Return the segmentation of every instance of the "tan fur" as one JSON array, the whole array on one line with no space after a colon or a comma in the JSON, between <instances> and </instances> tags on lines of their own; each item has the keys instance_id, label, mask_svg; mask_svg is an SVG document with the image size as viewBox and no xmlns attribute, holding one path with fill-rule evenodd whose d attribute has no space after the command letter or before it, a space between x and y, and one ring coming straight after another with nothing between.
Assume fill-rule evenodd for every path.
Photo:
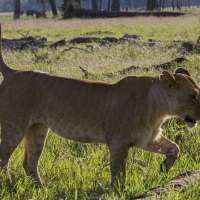
<instances>
[{"instance_id":1,"label":"tan fur","mask_svg":"<svg viewBox=\"0 0 200 200\"><path fill-rule=\"evenodd\" d=\"M129 147L135 147L166 155L164 163L167 172L179 156L179 147L173 142L164 137L161 133L161 126L164 120L168 117L176 115L185 120L189 126L195 126L195 120L200 120L200 101L199 88L185 69L178 69L173 75L164 70L161 75L156 77L146 76L137 77L133 76L126 77L114 84L99 83L54 76L50 74L31 71L25 71L13 70L5 64L0 53L0 70L4 77L4 79L0 87L0 111L1 133L0 160L0 167L6 166L11 155L14 150L24 138L25 150L24 168L28 176L32 176L40 184L40 179L37 168L39 158L41 154L49 128L60 135L68 139L88 143L103 143L108 146L110 154L111 183L114 183L116 178L123 178L125 174L126 163Z\"/></svg>"}]
</instances>

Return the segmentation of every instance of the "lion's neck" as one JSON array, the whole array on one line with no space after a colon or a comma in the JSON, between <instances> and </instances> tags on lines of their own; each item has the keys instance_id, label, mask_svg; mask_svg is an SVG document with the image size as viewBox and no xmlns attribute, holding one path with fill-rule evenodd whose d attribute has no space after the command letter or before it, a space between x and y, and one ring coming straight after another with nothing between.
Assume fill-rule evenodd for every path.
<instances>
[{"instance_id":1,"label":"lion's neck","mask_svg":"<svg viewBox=\"0 0 200 200\"><path fill-rule=\"evenodd\" d=\"M156 115L159 118L165 118L170 116L171 114L170 103L171 99L169 95L163 89L161 84L156 84L158 85L153 85L150 89L148 94L149 98L150 108L150 112L156 119Z\"/></svg>"}]
</instances>

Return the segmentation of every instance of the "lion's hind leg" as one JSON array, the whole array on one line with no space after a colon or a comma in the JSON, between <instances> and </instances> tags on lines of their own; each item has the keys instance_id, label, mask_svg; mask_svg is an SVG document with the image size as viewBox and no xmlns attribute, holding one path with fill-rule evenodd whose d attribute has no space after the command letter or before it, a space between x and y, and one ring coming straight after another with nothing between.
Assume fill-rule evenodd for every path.
<instances>
[{"instance_id":1,"label":"lion's hind leg","mask_svg":"<svg viewBox=\"0 0 200 200\"><path fill-rule=\"evenodd\" d=\"M23 165L26 173L27 175L32 177L36 182L37 184L41 184L40 175L39 177L38 170L38 161L43 149L44 143L45 145L45 141L49 128L42 124L33 124L29 129L24 138L25 152L25 156Z\"/></svg>"},{"instance_id":2,"label":"lion's hind leg","mask_svg":"<svg viewBox=\"0 0 200 200\"><path fill-rule=\"evenodd\" d=\"M18 126L13 122L7 121L3 121L2 119L1 124L1 135L0 154L0 169L1 169L7 166L9 161L10 157L15 149L23 139L25 133L22 127Z\"/></svg>"}]
</instances>

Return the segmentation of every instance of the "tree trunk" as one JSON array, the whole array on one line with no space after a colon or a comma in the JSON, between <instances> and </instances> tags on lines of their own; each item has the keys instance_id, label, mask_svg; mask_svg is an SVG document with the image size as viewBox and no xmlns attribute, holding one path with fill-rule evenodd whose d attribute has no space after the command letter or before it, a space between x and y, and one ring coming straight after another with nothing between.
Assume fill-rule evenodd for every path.
<instances>
[{"instance_id":1,"label":"tree trunk","mask_svg":"<svg viewBox=\"0 0 200 200\"><path fill-rule=\"evenodd\" d=\"M76 0L77 4L78 4L78 8L81 8L81 0Z\"/></svg>"},{"instance_id":2,"label":"tree trunk","mask_svg":"<svg viewBox=\"0 0 200 200\"><path fill-rule=\"evenodd\" d=\"M172 0L172 7L174 11L174 0Z\"/></svg>"},{"instance_id":3,"label":"tree trunk","mask_svg":"<svg viewBox=\"0 0 200 200\"><path fill-rule=\"evenodd\" d=\"M199 0L196 0L197 7L199 8L200 7L200 3Z\"/></svg>"},{"instance_id":4,"label":"tree trunk","mask_svg":"<svg viewBox=\"0 0 200 200\"><path fill-rule=\"evenodd\" d=\"M190 10L190 4L191 6L190 1L190 0L188 0L188 7Z\"/></svg>"},{"instance_id":5,"label":"tree trunk","mask_svg":"<svg viewBox=\"0 0 200 200\"><path fill-rule=\"evenodd\" d=\"M92 0L92 8L95 12L96 10L97 12L98 8L97 0Z\"/></svg>"},{"instance_id":6,"label":"tree trunk","mask_svg":"<svg viewBox=\"0 0 200 200\"><path fill-rule=\"evenodd\" d=\"M157 0L147 0L147 10L153 11L151 10L156 10L158 5L157 4Z\"/></svg>"},{"instance_id":7,"label":"tree trunk","mask_svg":"<svg viewBox=\"0 0 200 200\"><path fill-rule=\"evenodd\" d=\"M114 11L120 11L120 0L113 0L112 3L111 10Z\"/></svg>"},{"instance_id":8,"label":"tree trunk","mask_svg":"<svg viewBox=\"0 0 200 200\"><path fill-rule=\"evenodd\" d=\"M180 10L179 0L177 0L177 10Z\"/></svg>"},{"instance_id":9,"label":"tree trunk","mask_svg":"<svg viewBox=\"0 0 200 200\"><path fill-rule=\"evenodd\" d=\"M163 10L164 8L165 0L159 0L159 4L157 5L158 9L159 10Z\"/></svg>"},{"instance_id":10,"label":"tree trunk","mask_svg":"<svg viewBox=\"0 0 200 200\"><path fill-rule=\"evenodd\" d=\"M13 0L14 8L14 19L20 19L20 0Z\"/></svg>"},{"instance_id":11,"label":"tree trunk","mask_svg":"<svg viewBox=\"0 0 200 200\"><path fill-rule=\"evenodd\" d=\"M57 16L57 11L54 0L49 0L49 3L54 17Z\"/></svg>"},{"instance_id":12,"label":"tree trunk","mask_svg":"<svg viewBox=\"0 0 200 200\"><path fill-rule=\"evenodd\" d=\"M67 5L69 2L69 0L64 0L64 6L68 6Z\"/></svg>"},{"instance_id":13,"label":"tree trunk","mask_svg":"<svg viewBox=\"0 0 200 200\"><path fill-rule=\"evenodd\" d=\"M102 8L102 0L99 0L99 9L101 12Z\"/></svg>"},{"instance_id":14,"label":"tree trunk","mask_svg":"<svg viewBox=\"0 0 200 200\"><path fill-rule=\"evenodd\" d=\"M162 5L162 9L166 8L165 7L165 0L163 0Z\"/></svg>"},{"instance_id":15,"label":"tree trunk","mask_svg":"<svg viewBox=\"0 0 200 200\"><path fill-rule=\"evenodd\" d=\"M42 7L43 13L44 17L45 15L45 9L44 4L44 0L41 0Z\"/></svg>"},{"instance_id":16,"label":"tree trunk","mask_svg":"<svg viewBox=\"0 0 200 200\"><path fill-rule=\"evenodd\" d=\"M161 10L162 6L162 0L159 0L158 6L158 10Z\"/></svg>"},{"instance_id":17,"label":"tree trunk","mask_svg":"<svg viewBox=\"0 0 200 200\"><path fill-rule=\"evenodd\" d=\"M108 11L110 11L110 0L108 0Z\"/></svg>"}]
</instances>

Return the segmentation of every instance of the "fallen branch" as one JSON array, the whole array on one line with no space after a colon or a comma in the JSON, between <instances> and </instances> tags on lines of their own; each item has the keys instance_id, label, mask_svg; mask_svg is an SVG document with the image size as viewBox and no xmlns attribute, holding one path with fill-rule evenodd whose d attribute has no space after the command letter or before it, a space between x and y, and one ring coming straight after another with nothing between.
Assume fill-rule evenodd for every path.
<instances>
[{"instance_id":1,"label":"fallen branch","mask_svg":"<svg viewBox=\"0 0 200 200\"><path fill-rule=\"evenodd\" d=\"M61 54L61 55L67 51L69 51L73 49L81 50L87 52L92 52L87 50L87 49L76 47L69 47L68 49L64 49Z\"/></svg>"},{"instance_id":2,"label":"fallen branch","mask_svg":"<svg viewBox=\"0 0 200 200\"><path fill-rule=\"evenodd\" d=\"M148 71L151 69L147 67L132 66L129 67L121 70L120 70L116 72L104 73L103 76L112 77L116 75L125 75L130 72L134 70L143 70Z\"/></svg>"},{"instance_id":3,"label":"fallen branch","mask_svg":"<svg viewBox=\"0 0 200 200\"><path fill-rule=\"evenodd\" d=\"M76 43L77 44L84 43L89 43L96 42L100 43L98 42L102 43L103 39L104 38L94 37L79 37L72 39L67 42L74 44Z\"/></svg>"},{"instance_id":4,"label":"fallen branch","mask_svg":"<svg viewBox=\"0 0 200 200\"><path fill-rule=\"evenodd\" d=\"M101 74L101 76L105 76L111 78L117 75L125 75L130 72L134 70L140 70L140 69L142 70L149 71L150 69L146 67L130 66L130 67L114 72L110 72ZM83 68L79 66L79 67L82 71L84 74L84 78L95 77L95 75L89 72Z\"/></svg>"},{"instance_id":5,"label":"fallen branch","mask_svg":"<svg viewBox=\"0 0 200 200\"><path fill-rule=\"evenodd\" d=\"M29 33L31 32L29 31L27 31L26 35L25 35L19 31L16 32L21 35L25 38L27 38Z\"/></svg>"},{"instance_id":6,"label":"fallen branch","mask_svg":"<svg viewBox=\"0 0 200 200\"><path fill-rule=\"evenodd\" d=\"M72 50L73 49L80 50L84 51L88 53L91 53L93 49L93 46L92 45L88 45L87 44L86 48L83 48L75 47L73 46L63 50L60 55L56 58L58 60L60 57L61 56L66 52ZM90 51L86 49L87 48L88 48L92 49Z\"/></svg>"},{"instance_id":7,"label":"fallen branch","mask_svg":"<svg viewBox=\"0 0 200 200\"><path fill-rule=\"evenodd\" d=\"M171 61L161 64L155 65L151 65L151 67L159 71L168 70L170 70L170 67L176 64L179 64L186 61L190 61L189 60L183 57L178 57L180 58L177 58Z\"/></svg>"},{"instance_id":8,"label":"fallen branch","mask_svg":"<svg viewBox=\"0 0 200 200\"><path fill-rule=\"evenodd\" d=\"M125 35L119 38L113 37L106 37L100 38L102 37L84 36L79 37L66 41L68 40L60 40L51 44L50 45L51 48L56 48L60 46L64 46L70 44L77 44L92 43L94 42L99 43L103 45L107 45L118 43L123 43L127 41L132 41L138 44L152 47L158 44L158 45L162 43L169 42L169 41L161 41L157 42L150 39L146 42L142 41L140 41L140 36L136 35L125 34ZM39 39L29 36L28 37L29 31L26 34L26 35L17 31L17 33L23 36L23 38L17 39L2 39L2 46L6 48L18 49L22 50L26 48L32 48L33 46L40 47L44 47L47 43L47 38L41 38ZM177 43L182 43L182 46L187 49L188 47L190 51L197 50L195 51L199 52L198 48L199 50L200 36L197 40L197 42L193 44L193 42L189 41L171 41L172 42Z\"/></svg>"},{"instance_id":9,"label":"fallen branch","mask_svg":"<svg viewBox=\"0 0 200 200\"><path fill-rule=\"evenodd\" d=\"M125 75L133 71L138 70L143 70L147 72L152 69L155 70L161 71L166 70L172 71L172 69L170 69L173 65L183 63L181 62L189 61L189 60L183 57L179 57L171 61L161 64L156 65L152 65L148 67L144 67L134 66L133 65L127 68L114 72L110 72L101 74L101 76L106 76L110 78L117 75ZM96 76L81 67L82 71L84 70L84 76L85 78L89 78L89 76L93 77Z\"/></svg>"},{"instance_id":10,"label":"fallen branch","mask_svg":"<svg viewBox=\"0 0 200 200\"><path fill-rule=\"evenodd\" d=\"M30 47L28 48L37 47L43 47L45 46L47 42L47 38L39 38L39 39L29 36L30 37L26 37L17 39L2 39L2 46L5 48L16 49L21 50L25 50L23 49Z\"/></svg>"},{"instance_id":11,"label":"fallen branch","mask_svg":"<svg viewBox=\"0 0 200 200\"><path fill-rule=\"evenodd\" d=\"M60 40L50 45L50 47L58 48L56 47L60 46L63 46L67 44L75 44L90 43L97 42L95 43L106 44L115 43L119 42L123 42L133 40L138 40L140 37L136 35L125 34L124 36L120 38L112 37L102 37L104 38L98 37L89 36L85 37L80 37L74 38L68 41L62 40Z\"/></svg>"},{"instance_id":12,"label":"fallen branch","mask_svg":"<svg viewBox=\"0 0 200 200\"><path fill-rule=\"evenodd\" d=\"M32 48L31 50L33 53L35 57L35 62L38 63L42 61L48 60L48 52L45 52L47 53L37 55L36 51L38 50Z\"/></svg>"},{"instance_id":13,"label":"fallen branch","mask_svg":"<svg viewBox=\"0 0 200 200\"><path fill-rule=\"evenodd\" d=\"M135 12L131 12L119 11L121 12L115 11L96 11L85 9L79 9L75 11L77 12L72 11L72 13L70 13L74 15L74 17L83 18L104 18L129 17L147 16L165 17L168 16L181 16L185 14L181 12L158 11L156 12L146 11ZM65 8L64 13L63 17L65 18L68 18L69 16L68 12L70 12L66 9Z\"/></svg>"},{"instance_id":14,"label":"fallen branch","mask_svg":"<svg viewBox=\"0 0 200 200\"><path fill-rule=\"evenodd\" d=\"M51 48L57 48L59 46L65 46L67 42L64 40L60 40L50 45Z\"/></svg>"},{"instance_id":15,"label":"fallen branch","mask_svg":"<svg viewBox=\"0 0 200 200\"><path fill-rule=\"evenodd\" d=\"M94 75L90 73L86 70L80 66L79 67L84 74L84 78L87 78L88 80L89 76L94 77Z\"/></svg>"},{"instance_id":16,"label":"fallen branch","mask_svg":"<svg viewBox=\"0 0 200 200\"><path fill-rule=\"evenodd\" d=\"M192 186L198 178L199 176L200 170L192 170L178 176L167 183L164 184L160 186L157 186L142 194L134 198L133 200L142 200L159 199L159 198L161 195L169 193L169 189L173 189L178 192L183 192L185 191Z\"/></svg>"}]
</instances>

